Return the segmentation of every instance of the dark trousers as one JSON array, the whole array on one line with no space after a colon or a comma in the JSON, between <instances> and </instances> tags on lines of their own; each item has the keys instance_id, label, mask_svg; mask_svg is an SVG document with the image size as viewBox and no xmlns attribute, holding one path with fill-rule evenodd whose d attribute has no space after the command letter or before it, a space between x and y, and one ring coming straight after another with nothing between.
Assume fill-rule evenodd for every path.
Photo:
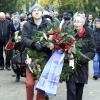
<instances>
[{"instance_id":1,"label":"dark trousers","mask_svg":"<svg viewBox=\"0 0 100 100\"><path fill-rule=\"evenodd\" d=\"M94 76L95 76L99 77L100 75L100 52L96 52L93 60L93 66Z\"/></svg>"},{"instance_id":2,"label":"dark trousers","mask_svg":"<svg viewBox=\"0 0 100 100\"><path fill-rule=\"evenodd\" d=\"M13 49L11 50L6 50L8 51L5 50L6 61L5 65L6 63L6 67L10 67L10 62L13 55Z\"/></svg>"},{"instance_id":3,"label":"dark trousers","mask_svg":"<svg viewBox=\"0 0 100 100\"><path fill-rule=\"evenodd\" d=\"M4 67L4 63L3 50L3 45L4 45L1 41L0 43L0 67Z\"/></svg>"},{"instance_id":4,"label":"dark trousers","mask_svg":"<svg viewBox=\"0 0 100 100\"><path fill-rule=\"evenodd\" d=\"M6 63L5 63L7 67L10 66L10 61L12 57L13 53L13 50L9 50L11 51L5 51L5 59ZM5 47L4 43L0 42L0 67L4 67L4 62L3 49Z\"/></svg>"},{"instance_id":5,"label":"dark trousers","mask_svg":"<svg viewBox=\"0 0 100 100\"><path fill-rule=\"evenodd\" d=\"M67 100L82 100L83 91L84 85L84 83L77 83L73 80L71 80L65 83L67 83Z\"/></svg>"}]
</instances>

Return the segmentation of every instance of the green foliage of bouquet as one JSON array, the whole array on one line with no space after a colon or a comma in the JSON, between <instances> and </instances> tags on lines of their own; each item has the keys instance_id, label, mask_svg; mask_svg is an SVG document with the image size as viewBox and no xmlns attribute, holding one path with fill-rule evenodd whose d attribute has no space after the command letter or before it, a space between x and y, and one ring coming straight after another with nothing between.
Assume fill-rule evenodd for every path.
<instances>
[{"instance_id":1,"label":"green foliage of bouquet","mask_svg":"<svg viewBox=\"0 0 100 100\"><path fill-rule=\"evenodd\" d=\"M67 80L69 80L70 76L71 78L73 73L74 73L74 68L73 70L72 66L69 66L69 62L70 58L68 56L69 54L73 54L74 56L75 57L71 59L74 59L74 67L78 62L76 61L82 57L88 58L89 59L88 57L81 53L80 46L81 48L84 43L85 42L81 39L83 38L76 38L76 34L77 35L73 29L73 28L65 24L66 25L63 25L61 29L59 28L60 22L56 19L55 18L53 23L49 22L47 28L45 30L41 31L36 31L37 35L36 33L35 36L32 37L33 41L39 42L43 44L44 46L48 46L49 43L52 43L54 47L52 51L54 51L58 49L64 50L63 51L65 54L65 61L62 71L60 78L60 82ZM36 74L37 80L41 74L42 71L47 61L46 58L46 54L43 52L38 52L34 50L28 48L28 54L31 59L32 57L32 64L31 62L30 66L31 71L35 76Z\"/></svg>"},{"instance_id":2,"label":"green foliage of bouquet","mask_svg":"<svg viewBox=\"0 0 100 100\"><path fill-rule=\"evenodd\" d=\"M28 49L28 52L27 52L29 56L32 60L32 62L29 66L30 71L34 74L33 75L37 76L36 77L36 79L38 79L47 61L46 58L46 54L43 52L38 52L34 50L30 49Z\"/></svg>"}]
</instances>

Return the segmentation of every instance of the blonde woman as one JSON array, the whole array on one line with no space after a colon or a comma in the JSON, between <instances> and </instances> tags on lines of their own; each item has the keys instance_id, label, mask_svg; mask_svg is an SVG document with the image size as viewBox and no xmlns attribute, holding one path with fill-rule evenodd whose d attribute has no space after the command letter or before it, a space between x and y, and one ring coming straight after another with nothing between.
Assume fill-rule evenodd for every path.
<instances>
[{"instance_id":1,"label":"blonde woman","mask_svg":"<svg viewBox=\"0 0 100 100\"><path fill-rule=\"evenodd\" d=\"M82 99L84 84L87 83L88 79L88 62L89 60L85 58L80 58L78 61L77 66L76 64L74 72L73 77L72 77L68 80L66 81L67 85L67 100L82 100ZM89 57L91 59L93 58L94 54L94 44L92 40L93 40L92 37L91 31L84 26L85 22L85 14L83 13L77 13L79 12L75 13L73 20L74 31L75 29L76 31L76 38L78 39L82 38L80 39L83 39L84 45L83 43L82 47L79 47L82 53Z\"/></svg>"}]
</instances>

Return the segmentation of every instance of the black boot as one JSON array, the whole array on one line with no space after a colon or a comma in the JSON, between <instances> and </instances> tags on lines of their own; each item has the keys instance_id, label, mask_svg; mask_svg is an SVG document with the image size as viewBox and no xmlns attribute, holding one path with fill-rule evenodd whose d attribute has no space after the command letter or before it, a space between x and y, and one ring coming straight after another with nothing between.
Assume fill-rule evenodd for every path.
<instances>
[{"instance_id":1,"label":"black boot","mask_svg":"<svg viewBox=\"0 0 100 100\"><path fill-rule=\"evenodd\" d=\"M4 70L4 66L0 66L0 70Z\"/></svg>"},{"instance_id":2,"label":"black boot","mask_svg":"<svg viewBox=\"0 0 100 100\"><path fill-rule=\"evenodd\" d=\"M11 70L10 65L6 65L6 69L10 71Z\"/></svg>"},{"instance_id":3,"label":"black boot","mask_svg":"<svg viewBox=\"0 0 100 100\"><path fill-rule=\"evenodd\" d=\"M49 100L49 96L45 95L45 100Z\"/></svg>"},{"instance_id":4,"label":"black boot","mask_svg":"<svg viewBox=\"0 0 100 100\"><path fill-rule=\"evenodd\" d=\"M20 75L16 75L16 82L19 82L20 80Z\"/></svg>"},{"instance_id":5,"label":"black boot","mask_svg":"<svg viewBox=\"0 0 100 100\"><path fill-rule=\"evenodd\" d=\"M97 76L93 76L93 79L96 80L99 78Z\"/></svg>"}]
</instances>

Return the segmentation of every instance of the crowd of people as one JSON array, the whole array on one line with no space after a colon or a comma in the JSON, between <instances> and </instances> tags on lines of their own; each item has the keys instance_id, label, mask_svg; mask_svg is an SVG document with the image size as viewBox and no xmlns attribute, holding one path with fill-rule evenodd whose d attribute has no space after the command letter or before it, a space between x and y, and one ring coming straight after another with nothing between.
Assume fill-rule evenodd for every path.
<instances>
[{"instance_id":1,"label":"crowd of people","mask_svg":"<svg viewBox=\"0 0 100 100\"><path fill-rule=\"evenodd\" d=\"M44 11L43 7L40 4L36 4L31 7L30 12L29 14L24 13L20 14L13 14L11 17L9 13L0 12L0 70L4 70L5 69L10 70L12 69L16 74L16 81L19 82L20 80L20 76L26 77L26 88L27 100L33 100L34 95L34 91L33 88L35 88L36 82L36 76L30 70L28 66L25 61L26 61L27 57L27 52L25 48L30 48L37 51L37 53L42 51L43 52L47 54L46 59L48 60L52 54L52 49L50 45L47 47L36 41L33 41L32 38L36 33L36 31L41 31L47 28L48 24L48 21L53 23L53 19L55 18L60 21L69 26L73 28L72 29L76 31L78 35L76 36L78 39L80 35L81 35L84 42L84 45L80 48L81 52L88 56L92 61L93 59L93 68L94 72L93 75L93 79L97 80L100 76L100 27L100 18L94 18L92 14L88 15L88 17L87 18L85 14L86 13L82 12L73 13L73 11L68 11L62 15L61 15L56 11ZM72 77L68 80L66 80L67 92L67 100L82 100L82 98L84 86L88 81L88 64L89 60L86 58L81 58L78 60L78 64L76 64L74 73ZM42 91L37 91L37 95L36 100L49 100L49 97ZM13 43L14 47L9 50L5 50L10 40ZM20 59L19 58L17 58L21 56L20 61L15 61ZM72 55L69 55L69 58L72 58ZM14 59L14 58L17 54L16 59ZM5 53L5 58L4 55L4 51Z\"/></svg>"}]
</instances>

